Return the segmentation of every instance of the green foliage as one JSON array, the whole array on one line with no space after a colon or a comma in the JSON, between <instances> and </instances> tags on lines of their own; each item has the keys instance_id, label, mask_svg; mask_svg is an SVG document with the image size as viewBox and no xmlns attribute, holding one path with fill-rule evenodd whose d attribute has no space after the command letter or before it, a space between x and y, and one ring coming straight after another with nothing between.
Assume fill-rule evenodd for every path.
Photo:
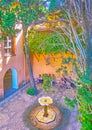
<instances>
[{"instance_id":1,"label":"green foliage","mask_svg":"<svg viewBox=\"0 0 92 130\"><path fill-rule=\"evenodd\" d=\"M83 103L86 105L91 105L92 107L92 93L91 92L88 88L84 87L80 87L82 88L78 88L78 95L77 95L79 100L81 100L79 101L83 100Z\"/></svg>"},{"instance_id":2,"label":"green foliage","mask_svg":"<svg viewBox=\"0 0 92 130\"><path fill-rule=\"evenodd\" d=\"M33 20L37 20L37 14L36 10L33 9L29 10L31 9L24 6L21 6L21 10L18 14L18 19L24 22L22 23L26 26L28 26Z\"/></svg>"},{"instance_id":3,"label":"green foliage","mask_svg":"<svg viewBox=\"0 0 92 130\"><path fill-rule=\"evenodd\" d=\"M3 27L7 29L7 28L9 28L11 27L14 26L16 20L16 17L15 14L13 12L8 12L9 11L5 12L4 16L3 16L3 20L2 21L3 23L2 24L3 24ZM4 22L3 21L4 21Z\"/></svg>"},{"instance_id":4,"label":"green foliage","mask_svg":"<svg viewBox=\"0 0 92 130\"><path fill-rule=\"evenodd\" d=\"M86 70L83 75L81 72L79 81L81 81L81 84L86 84L84 85L91 86L92 84L92 83L90 79L88 70Z\"/></svg>"},{"instance_id":5,"label":"green foliage","mask_svg":"<svg viewBox=\"0 0 92 130\"><path fill-rule=\"evenodd\" d=\"M79 119L77 120L80 120L82 126L81 130L91 130L92 128L92 93L91 92L88 88L84 87L80 87L82 88L78 88L78 93L77 98L79 105L79 106L78 110L80 114L77 118Z\"/></svg>"},{"instance_id":6,"label":"green foliage","mask_svg":"<svg viewBox=\"0 0 92 130\"><path fill-rule=\"evenodd\" d=\"M0 29L2 32L3 36L5 36L9 34L11 35L15 35L16 32L15 27L16 22L21 21L24 26L24 27L28 28L29 25L31 25L32 21L36 21L40 18L44 16L46 12L46 9L43 5L39 4L36 0L34 0L30 2L25 0L21 0L18 2L14 1L10 2L6 2L2 0L0 3Z\"/></svg>"},{"instance_id":7,"label":"green foliage","mask_svg":"<svg viewBox=\"0 0 92 130\"><path fill-rule=\"evenodd\" d=\"M65 65L69 65L69 63L72 63L75 70L75 72L77 75L77 77L75 81L73 82L76 82L78 85L79 86L76 91L77 91L77 95L76 98L72 99L66 97L65 99L65 103L73 109L76 105L78 106L79 116L78 115L77 119L80 120L81 126L82 124L81 130L91 130L92 128L92 93L91 91L92 83L89 78L88 71L89 70L85 70L84 73L80 71L82 70L79 67L77 60L74 59L74 60L68 57L68 58L63 59L63 60L62 64ZM62 69L59 68L60 71L64 69L67 71L67 68L62 67Z\"/></svg>"},{"instance_id":8,"label":"green foliage","mask_svg":"<svg viewBox=\"0 0 92 130\"><path fill-rule=\"evenodd\" d=\"M76 63L76 59L75 59L70 56L68 56L67 52L66 54L68 57L66 57L62 56L62 62L60 67L56 69L57 74L58 73L62 72L62 75L65 76L72 75L73 71L74 68L75 68ZM72 69L71 67L72 70L68 70L68 68L66 67L71 66L72 63L73 67ZM71 54L71 53L70 52L70 54Z\"/></svg>"},{"instance_id":9,"label":"green foliage","mask_svg":"<svg viewBox=\"0 0 92 130\"><path fill-rule=\"evenodd\" d=\"M65 45L62 45L62 41L64 44L64 40L62 39L61 41L60 36L59 38L56 32L48 33L44 33L38 32L34 30L32 30L29 32L28 39L29 46L31 53L34 53L35 51L39 54L43 53L46 54L51 54L51 53L55 54L61 52L63 52L67 50L68 49L63 46ZM69 41L69 40L66 36L65 39L67 43L67 44L71 44Z\"/></svg>"},{"instance_id":10,"label":"green foliage","mask_svg":"<svg viewBox=\"0 0 92 130\"><path fill-rule=\"evenodd\" d=\"M62 57L62 63L61 67L57 69L57 72L63 72L63 75L70 75L68 74L70 73L66 74L65 73L64 71L67 71L68 73L67 67L64 66L68 65L68 67L71 63L73 67L73 69L77 77L74 81L78 86L77 90L76 90L77 92L77 96L73 99L71 99L67 97L65 99L66 106L67 104L72 110L77 104L78 108L79 116L77 117L78 121L79 119L82 127L81 126L81 130L91 130L92 128L92 90L91 86L92 88L92 83L90 79L89 78L89 72L90 71L86 70L83 72L82 72L77 60L70 57Z\"/></svg>"},{"instance_id":11,"label":"green foliage","mask_svg":"<svg viewBox=\"0 0 92 130\"><path fill-rule=\"evenodd\" d=\"M77 103L76 99L71 99L67 97L64 99L64 100L67 106L68 105L72 110L77 104Z\"/></svg>"},{"instance_id":12,"label":"green foliage","mask_svg":"<svg viewBox=\"0 0 92 130\"><path fill-rule=\"evenodd\" d=\"M28 87L27 94L28 94L32 96L36 95L37 93L37 92L34 88L30 87L29 89Z\"/></svg>"},{"instance_id":13,"label":"green foliage","mask_svg":"<svg viewBox=\"0 0 92 130\"><path fill-rule=\"evenodd\" d=\"M2 4L4 3L2 1L0 4L0 29L3 35L3 37L7 35L14 35L14 34L16 31L14 27L15 27L15 23L17 20L16 15L11 9L9 5Z\"/></svg>"},{"instance_id":14,"label":"green foliage","mask_svg":"<svg viewBox=\"0 0 92 130\"><path fill-rule=\"evenodd\" d=\"M43 80L42 89L46 91L47 92L51 92L51 84L52 86L51 81L52 81L54 77L51 75L43 74L42 76ZM53 91L52 90L52 92L53 92Z\"/></svg>"},{"instance_id":15,"label":"green foliage","mask_svg":"<svg viewBox=\"0 0 92 130\"><path fill-rule=\"evenodd\" d=\"M27 26L31 25L32 21L35 21L36 19L36 21L40 18L38 17L42 17L46 12L46 8L42 5L40 4L35 0L32 1L27 3L26 0L22 0L20 1L21 5L18 13L18 19L22 21L24 25L25 26L29 27Z\"/></svg>"}]
</instances>

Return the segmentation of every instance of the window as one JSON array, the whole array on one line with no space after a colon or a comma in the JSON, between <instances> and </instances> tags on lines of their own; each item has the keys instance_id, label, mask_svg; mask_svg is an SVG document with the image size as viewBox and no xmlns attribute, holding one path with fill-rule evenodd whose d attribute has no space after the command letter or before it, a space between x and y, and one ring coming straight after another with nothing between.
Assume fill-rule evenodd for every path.
<instances>
[{"instance_id":1,"label":"window","mask_svg":"<svg viewBox=\"0 0 92 130\"><path fill-rule=\"evenodd\" d=\"M4 39L4 56L11 56L15 55L14 47L13 38L8 36Z\"/></svg>"}]
</instances>

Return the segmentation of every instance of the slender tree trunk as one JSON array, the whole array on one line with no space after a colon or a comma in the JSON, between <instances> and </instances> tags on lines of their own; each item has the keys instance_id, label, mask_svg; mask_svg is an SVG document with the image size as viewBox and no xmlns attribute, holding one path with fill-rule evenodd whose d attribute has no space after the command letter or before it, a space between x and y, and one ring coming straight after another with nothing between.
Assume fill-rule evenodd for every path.
<instances>
[{"instance_id":1,"label":"slender tree trunk","mask_svg":"<svg viewBox=\"0 0 92 130\"><path fill-rule=\"evenodd\" d=\"M36 90L37 93L37 90L34 78L32 69L32 65L30 55L28 44L27 35L27 31L28 27L23 26L24 36L24 42L25 48L26 56L28 67L28 68L30 79L31 86Z\"/></svg>"},{"instance_id":2,"label":"slender tree trunk","mask_svg":"<svg viewBox=\"0 0 92 130\"><path fill-rule=\"evenodd\" d=\"M83 1L82 5L83 4L82 12L84 24L85 32L86 40L87 44L86 55L87 55L86 60L86 66L88 71L88 75L91 81L92 81L92 23L90 21L90 17L89 17L85 8L85 4ZM89 13L91 16L92 12L92 11L90 11ZM92 0L91 3L92 5Z\"/></svg>"},{"instance_id":3,"label":"slender tree trunk","mask_svg":"<svg viewBox=\"0 0 92 130\"><path fill-rule=\"evenodd\" d=\"M87 45L87 67L89 76L91 81L92 81L92 26L89 26L88 33L87 31L88 35L87 33L87 39L86 39L88 44Z\"/></svg>"}]
</instances>

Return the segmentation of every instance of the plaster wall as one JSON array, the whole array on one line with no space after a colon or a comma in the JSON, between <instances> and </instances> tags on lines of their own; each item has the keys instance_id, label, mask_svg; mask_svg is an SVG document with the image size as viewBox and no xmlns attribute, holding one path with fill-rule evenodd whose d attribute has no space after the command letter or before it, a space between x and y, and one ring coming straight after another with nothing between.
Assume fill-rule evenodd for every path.
<instances>
[{"instance_id":1,"label":"plaster wall","mask_svg":"<svg viewBox=\"0 0 92 130\"><path fill-rule=\"evenodd\" d=\"M44 74L42 73L51 74L55 74L58 80L61 76L62 78L62 71L59 73L56 72L57 69L61 67L62 63L62 56L66 57L71 56L69 57L75 58L75 56L70 54L71 53L64 54L66 53L61 53L53 55L54 54L47 55L43 55L45 54L37 55L35 52L32 57L32 61L34 76L35 78L39 77L39 74ZM67 65L67 68L69 72L72 71L73 71L73 69L72 65ZM71 75L73 78L75 74L73 73Z\"/></svg>"},{"instance_id":2,"label":"plaster wall","mask_svg":"<svg viewBox=\"0 0 92 130\"><path fill-rule=\"evenodd\" d=\"M18 86L23 80L27 80L26 77L28 78L28 73L26 72L25 74L26 67L27 67L25 58L23 50L23 38L22 33L21 31L20 35L19 35L16 37L14 37L14 44L16 44L15 48L16 52L17 53L13 56L4 56L4 49L3 42L0 42L0 97L4 95L3 81L5 74L6 73L8 69L13 68L15 68L17 72L18 77L17 81L18 79Z\"/></svg>"}]
</instances>

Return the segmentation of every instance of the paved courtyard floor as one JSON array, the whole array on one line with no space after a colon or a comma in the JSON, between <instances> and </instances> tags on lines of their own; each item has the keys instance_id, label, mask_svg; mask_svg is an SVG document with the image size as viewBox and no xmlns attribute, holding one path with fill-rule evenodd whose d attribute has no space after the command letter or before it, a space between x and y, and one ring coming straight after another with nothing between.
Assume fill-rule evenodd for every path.
<instances>
[{"instance_id":1,"label":"paved courtyard floor","mask_svg":"<svg viewBox=\"0 0 92 130\"><path fill-rule=\"evenodd\" d=\"M27 128L24 123L23 120L22 116L26 108L27 108L31 105L32 105L37 101L39 97L46 95L52 96L53 100L57 101L57 103L61 103L64 107L65 106L64 99L65 96L67 96L71 98L72 98L76 95L75 94L74 90L68 89L62 91L58 91L55 87L55 93L46 94L44 91L40 91L40 93L36 96L31 96L27 94L26 95L26 90L27 88L24 89L14 95L10 97L5 101L2 103L0 103L0 130L33 130L28 128ZM65 129L61 129L64 130L80 130L80 124L76 119L76 117L78 114L77 108L73 110L72 109L71 113L68 126L67 125ZM40 89L40 86L38 86L38 89Z\"/></svg>"}]
</instances>

